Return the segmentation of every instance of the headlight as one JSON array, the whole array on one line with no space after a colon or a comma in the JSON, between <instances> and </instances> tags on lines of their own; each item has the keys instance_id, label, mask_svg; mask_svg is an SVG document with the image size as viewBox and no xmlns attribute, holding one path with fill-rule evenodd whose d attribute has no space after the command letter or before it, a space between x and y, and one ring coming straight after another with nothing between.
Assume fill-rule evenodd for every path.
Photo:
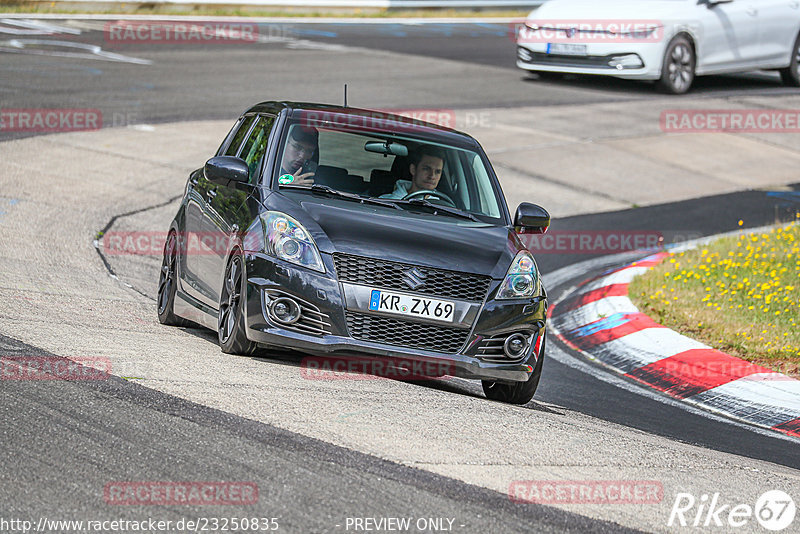
<instances>
[{"instance_id":1,"label":"headlight","mask_svg":"<svg viewBox=\"0 0 800 534\"><path fill-rule=\"evenodd\" d=\"M267 253L283 260L325 273L324 266L318 249L310 234L296 221L287 215L279 212L266 212L262 217Z\"/></svg>"},{"instance_id":2,"label":"headlight","mask_svg":"<svg viewBox=\"0 0 800 534\"><path fill-rule=\"evenodd\" d=\"M539 280L538 269L535 261L532 255L527 251L520 251L515 257L497 294L496 299L508 299L529 298L534 296L538 292Z\"/></svg>"}]
</instances>

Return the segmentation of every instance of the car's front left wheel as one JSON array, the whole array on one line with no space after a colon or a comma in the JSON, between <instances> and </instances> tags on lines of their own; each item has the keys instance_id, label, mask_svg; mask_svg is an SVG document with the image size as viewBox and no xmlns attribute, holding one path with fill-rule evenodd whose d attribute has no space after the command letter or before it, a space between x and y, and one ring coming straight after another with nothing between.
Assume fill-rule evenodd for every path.
<instances>
[{"instance_id":1,"label":"car's front left wheel","mask_svg":"<svg viewBox=\"0 0 800 534\"><path fill-rule=\"evenodd\" d=\"M220 296L218 323L218 338L222 353L248 355L254 352L258 345L248 339L245 332L246 327L244 314L245 294L245 286L242 257L238 254L234 254L229 261L226 271L224 284Z\"/></svg>"},{"instance_id":2,"label":"car's front left wheel","mask_svg":"<svg viewBox=\"0 0 800 534\"><path fill-rule=\"evenodd\" d=\"M798 35L792 50L792 58L789 67L780 70L782 80L785 85L793 87L800 87L800 35Z\"/></svg>"},{"instance_id":3,"label":"car's front left wheel","mask_svg":"<svg viewBox=\"0 0 800 534\"><path fill-rule=\"evenodd\" d=\"M683 94L689 91L694 80L695 74L696 60L693 48L689 40L683 35L678 35L668 44L662 66L662 74L657 83L658 87L664 92L672 94Z\"/></svg>"},{"instance_id":4,"label":"car's front left wheel","mask_svg":"<svg viewBox=\"0 0 800 534\"><path fill-rule=\"evenodd\" d=\"M482 382L483 391L488 399L512 404L521 405L527 404L533 397L537 389L541 376L544 357L546 338L542 340L537 362L533 371L527 380L528 381L511 384L484 380Z\"/></svg>"}]
</instances>

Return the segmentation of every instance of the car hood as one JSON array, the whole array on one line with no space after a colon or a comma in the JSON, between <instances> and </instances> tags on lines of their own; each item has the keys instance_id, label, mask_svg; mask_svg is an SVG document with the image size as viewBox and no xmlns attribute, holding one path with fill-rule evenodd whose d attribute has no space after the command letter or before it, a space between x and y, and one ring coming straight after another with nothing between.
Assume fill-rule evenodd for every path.
<instances>
[{"instance_id":1,"label":"car hood","mask_svg":"<svg viewBox=\"0 0 800 534\"><path fill-rule=\"evenodd\" d=\"M321 252L330 254L338 252L386 260L503 278L517 252L523 248L512 228L479 223L446 216L392 209L334 199L309 197L298 201L300 210L290 214L299 220L311 233Z\"/></svg>"},{"instance_id":2,"label":"car hood","mask_svg":"<svg viewBox=\"0 0 800 534\"><path fill-rule=\"evenodd\" d=\"M687 2L679 0L618 0L614 1L582 0L551 0L529 14L528 18L532 20L552 19L563 20L584 20L591 19L606 20L610 19L619 20L650 20L674 17L681 14L686 10Z\"/></svg>"}]
</instances>

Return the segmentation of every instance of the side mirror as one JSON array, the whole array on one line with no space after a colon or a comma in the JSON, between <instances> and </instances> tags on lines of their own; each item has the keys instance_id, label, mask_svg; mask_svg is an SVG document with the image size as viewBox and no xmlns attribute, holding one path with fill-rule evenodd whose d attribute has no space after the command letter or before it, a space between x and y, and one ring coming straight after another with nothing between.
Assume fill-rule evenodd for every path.
<instances>
[{"instance_id":1,"label":"side mirror","mask_svg":"<svg viewBox=\"0 0 800 534\"><path fill-rule=\"evenodd\" d=\"M707 5L710 9L711 8L719 4L728 3L730 3L734 1L732 0L707 0Z\"/></svg>"},{"instance_id":2,"label":"side mirror","mask_svg":"<svg viewBox=\"0 0 800 534\"><path fill-rule=\"evenodd\" d=\"M204 166L204 175L207 180L218 185L229 186L235 186L239 184L249 184L249 168L246 162L239 158L231 156L219 156L209 159Z\"/></svg>"},{"instance_id":3,"label":"side mirror","mask_svg":"<svg viewBox=\"0 0 800 534\"><path fill-rule=\"evenodd\" d=\"M550 225L550 215L543 207L530 203L521 203L517 209L515 217L514 224L518 231L522 230L523 232L527 230L527 233L545 233Z\"/></svg>"}]
</instances>

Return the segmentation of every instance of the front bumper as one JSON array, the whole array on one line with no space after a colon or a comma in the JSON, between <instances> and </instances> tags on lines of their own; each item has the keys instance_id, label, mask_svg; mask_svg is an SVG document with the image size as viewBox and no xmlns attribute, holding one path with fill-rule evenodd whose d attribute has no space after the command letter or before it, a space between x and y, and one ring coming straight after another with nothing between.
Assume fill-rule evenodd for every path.
<instances>
[{"instance_id":1,"label":"front bumper","mask_svg":"<svg viewBox=\"0 0 800 534\"><path fill-rule=\"evenodd\" d=\"M587 46L587 55L569 55L549 54L545 43L517 43L517 67L526 70L548 72L603 75L629 79L654 80L660 78L663 49L653 44L642 45L635 47L625 47L591 44Z\"/></svg>"},{"instance_id":2,"label":"front bumper","mask_svg":"<svg viewBox=\"0 0 800 534\"><path fill-rule=\"evenodd\" d=\"M491 380L503 382L522 382L528 379L536 366L538 356L534 349L545 330L547 303L546 297L509 301L487 300L478 304L477 316L468 327L463 328L464 341L458 350L447 353L410 346L377 342L352 337L348 325L348 313L352 322L353 310L348 310L343 285L333 276L333 265L329 257L324 259L328 272L324 274L301 268L263 254L258 253L245 256L246 292L246 322L248 338L262 345L298 350L312 355L388 357L401 364L409 361L429 363L439 369L447 369L446 374L465 378ZM314 320L307 325L286 327L271 319L267 311L271 298L277 294L290 296L301 302L304 309L311 310ZM530 333L530 341L524 354L516 360L481 355L488 340L519 331ZM491 281L489 296L495 293L501 281ZM423 328L430 325L408 321L409 326Z\"/></svg>"}]
</instances>

